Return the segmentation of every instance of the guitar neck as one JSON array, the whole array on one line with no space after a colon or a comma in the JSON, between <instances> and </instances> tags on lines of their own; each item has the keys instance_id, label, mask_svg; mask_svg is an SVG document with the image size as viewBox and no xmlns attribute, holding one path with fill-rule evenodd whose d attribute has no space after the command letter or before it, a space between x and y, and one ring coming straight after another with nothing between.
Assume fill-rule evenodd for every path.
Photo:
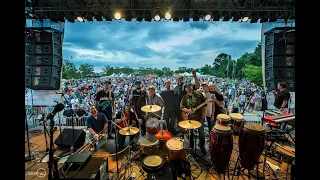
<instances>
[{"instance_id":1,"label":"guitar neck","mask_svg":"<svg viewBox=\"0 0 320 180\"><path fill-rule=\"evenodd\" d=\"M206 102L205 102L201 104L194 109L194 110L198 110L199 109L208 103Z\"/></svg>"}]
</instances>

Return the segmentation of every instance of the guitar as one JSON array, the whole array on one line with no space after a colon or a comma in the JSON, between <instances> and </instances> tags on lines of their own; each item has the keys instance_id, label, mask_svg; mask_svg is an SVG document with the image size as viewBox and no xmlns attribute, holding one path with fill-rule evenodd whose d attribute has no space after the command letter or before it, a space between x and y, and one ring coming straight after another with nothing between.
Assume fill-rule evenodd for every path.
<instances>
[{"instance_id":1,"label":"guitar","mask_svg":"<svg viewBox=\"0 0 320 180\"><path fill-rule=\"evenodd\" d=\"M111 101L107 100L103 102L99 103L99 106L98 104L99 111L105 111L112 103L114 101L123 94L120 94L122 93L119 94L112 99Z\"/></svg>"},{"instance_id":2,"label":"guitar","mask_svg":"<svg viewBox=\"0 0 320 180\"><path fill-rule=\"evenodd\" d=\"M199 109L213 101L212 99L209 99L207 100L203 103L199 105L195 108L191 108L192 110L192 112L190 114L183 111L181 112L182 118L183 120L187 120L189 117L190 116L192 115Z\"/></svg>"}]
</instances>

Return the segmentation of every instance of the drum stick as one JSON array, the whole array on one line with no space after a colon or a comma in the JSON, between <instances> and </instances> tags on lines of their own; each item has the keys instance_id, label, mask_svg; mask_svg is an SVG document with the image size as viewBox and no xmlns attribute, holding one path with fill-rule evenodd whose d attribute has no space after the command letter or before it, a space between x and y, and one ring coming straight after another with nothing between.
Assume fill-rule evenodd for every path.
<instances>
[{"instance_id":1,"label":"drum stick","mask_svg":"<svg viewBox=\"0 0 320 180\"><path fill-rule=\"evenodd\" d=\"M122 129L120 126L115 123L116 122L110 121L120 129Z\"/></svg>"}]
</instances>

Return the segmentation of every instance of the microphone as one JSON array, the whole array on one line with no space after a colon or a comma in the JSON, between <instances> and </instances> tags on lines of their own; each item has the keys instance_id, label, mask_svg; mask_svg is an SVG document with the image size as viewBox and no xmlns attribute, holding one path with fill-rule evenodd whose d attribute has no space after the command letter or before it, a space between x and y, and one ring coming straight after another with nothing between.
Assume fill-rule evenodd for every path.
<instances>
[{"instance_id":1,"label":"microphone","mask_svg":"<svg viewBox=\"0 0 320 180\"><path fill-rule=\"evenodd\" d=\"M53 118L56 114L57 113L63 110L64 108L64 104L60 103L59 103L56 105L55 106L52 112L47 115L47 119L53 119Z\"/></svg>"}]
</instances>

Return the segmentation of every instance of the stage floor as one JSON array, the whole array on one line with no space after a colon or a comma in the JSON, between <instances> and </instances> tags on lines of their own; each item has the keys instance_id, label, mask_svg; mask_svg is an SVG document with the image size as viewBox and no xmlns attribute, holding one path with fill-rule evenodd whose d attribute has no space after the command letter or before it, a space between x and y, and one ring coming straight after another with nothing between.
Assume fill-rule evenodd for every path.
<instances>
[{"instance_id":1,"label":"stage floor","mask_svg":"<svg viewBox=\"0 0 320 180\"><path fill-rule=\"evenodd\" d=\"M223 179L224 174L218 174L205 162L201 160L190 160L192 176L196 179ZM93 157L102 158L108 158L108 170L110 179L116 179L115 173L117 169L116 167L115 144L114 140L108 140L105 148L97 151L93 154ZM45 162L25 162L25 168L26 180L49 179L47 178L48 170L48 164ZM45 137L43 133L43 127L38 127L30 129L30 130L34 136L30 138L30 147L31 151L39 151L39 159L46 155L45 154L46 146ZM265 171L265 179L285 179L288 165L284 162L279 162L267 157L267 161L280 168L279 172L273 172L269 166L266 166ZM156 179L161 180L167 180L172 179L172 174L170 165L167 161L167 152L164 148L153 153L164 158L166 162L163 167L163 171L161 175L156 174ZM129 170L127 168L120 169L123 166L128 165L128 148L118 154L118 162L119 168L121 171L119 175L120 179L127 179ZM229 167L229 176L232 177L235 164L238 157L238 137L234 135L234 144ZM132 170L136 178L134 179L145 179L151 175L146 173L142 169L140 161L135 161L132 164ZM211 157L209 149L209 140L206 136L206 148L207 152L206 155L202 155L198 146L197 147L197 152L202 158L208 162L210 161ZM36 172L40 169L46 172L44 177L38 177ZM141 155L138 150L132 153L132 157L138 157ZM249 179L248 176L242 175L233 177L239 179ZM60 133L59 127L54 134L54 139L56 139ZM262 173L263 166L262 162L259 166L259 169ZM56 150L55 155L61 154L61 150ZM126 138L125 144L129 145L129 138ZM42 130L42 133L34 133L38 129ZM85 129L85 127L74 127L78 129ZM264 161L264 156L261 156L260 161ZM63 164L59 162L58 167L60 168ZM225 173L225 178L228 179L228 173ZM60 127L63 129L72 127ZM290 178L290 166L288 172ZM49 137L47 137L48 141L49 144ZM26 148L26 155L27 153L27 146ZM198 159L195 156L194 159ZM243 172L246 174L247 171Z\"/></svg>"}]
</instances>

